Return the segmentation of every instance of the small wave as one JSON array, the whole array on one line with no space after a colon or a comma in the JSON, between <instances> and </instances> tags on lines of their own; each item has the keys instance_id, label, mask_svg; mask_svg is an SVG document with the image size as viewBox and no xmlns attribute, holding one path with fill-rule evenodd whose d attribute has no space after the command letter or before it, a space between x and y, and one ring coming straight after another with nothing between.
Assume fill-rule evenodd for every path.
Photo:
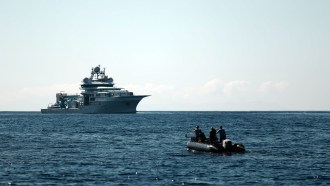
<instances>
[{"instance_id":1,"label":"small wave","mask_svg":"<svg viewBox=\"0 0 330 186\"><path fill-rule=\"evenodd\" d=\"M308 176L307 179L311 179L324 180L330 180L330 176L319 175L316 175L312 176Z\"/></svg>"},{"instance_id":2,"label":"small wave","mask_svg":"<svg viewBox=\"0 0 330 186\"><path fill-rule=\"evenodd\" d=\"M189 154L181 153L167 153L168 156L175 157L184 157L189 156Z\"/></svg>"}]
</instances>

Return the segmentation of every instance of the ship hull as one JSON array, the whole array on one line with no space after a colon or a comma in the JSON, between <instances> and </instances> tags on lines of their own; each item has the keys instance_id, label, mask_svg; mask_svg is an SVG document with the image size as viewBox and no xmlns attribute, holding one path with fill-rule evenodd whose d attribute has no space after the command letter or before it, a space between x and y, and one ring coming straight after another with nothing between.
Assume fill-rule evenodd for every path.
<instances>
[{"instance_id":1,"label":"ship hull","mask_svg":"<svg viewBox=\"0 0 330 186\"><path fill-rule=\"evenodd\" d=\"M112 99L105 101L98 101L94 102L91 104L82 106L79 108L70 108L66 109L54 108L41 109L41 113L48 114L74 114L78 113L87 114L102 114L123 113L137 113L136 108L138 104L145 96L123 96L119 97L113 97Z\"/></svg>"},{"instance_id":2,"label":"ship hull","mask_svg":"<svg viewBox=\"0 0 330 186\"><path fill-rule=\"evenodd\" d=\"M54 108L48 108L46 109L41 109L41 113L44 114L71 114L82 113L80 109L70 109L72 108L68 109Z\"/></svg>"}]
</instances>

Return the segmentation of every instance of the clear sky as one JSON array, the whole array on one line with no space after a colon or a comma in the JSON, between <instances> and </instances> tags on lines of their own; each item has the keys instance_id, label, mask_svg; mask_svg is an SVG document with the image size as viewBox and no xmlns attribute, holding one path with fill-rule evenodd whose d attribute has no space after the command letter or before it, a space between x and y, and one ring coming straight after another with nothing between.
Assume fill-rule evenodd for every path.
<instances>
[{"instance_id":1,"label":"clear sky","mask_svg":"<svg viewBox=\"0 0 330 186\"><path fill-rule=\"evenodd\" d=\"M106 68L106 72L113 77L117 87L123 87L137 94L148 94L153 95L142 100L137 109L141 111L175 111L179 110L222 111L279 110L330 110L330 0L138 0L95 0L91 1L77 0L28 0L0 0L0 62L1 66L0 81L0 111L37 111L55 101L55 94L60 91L71 93L80 93L79 85L84 77L89 76L91 68L99 64Z\"/></svg>"}]
</instances>

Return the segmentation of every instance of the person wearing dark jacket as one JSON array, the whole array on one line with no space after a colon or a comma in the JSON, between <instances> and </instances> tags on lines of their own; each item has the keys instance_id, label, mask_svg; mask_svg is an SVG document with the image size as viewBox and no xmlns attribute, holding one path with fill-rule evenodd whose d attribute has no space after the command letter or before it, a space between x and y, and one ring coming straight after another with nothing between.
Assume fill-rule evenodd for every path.
<instances>
[{"instance_id":1,"label":"person wearing dark jacket","mask_svg":"<svg viewBox=\"0 0 330 186\"><path fill-rule=\"evenodd\" d=\"M210 133L209 132L209 137L210 143L215 143L217 140L216 133L216 129L212 127Z\"/></svg>"},{"instance_id":2,"label":"person wearing dark jacket","mask_svg":"<svg viewBox=\"0 0 330 186\"><path fill-rule=\"evenodd\" d=\"M221 125L220 128L216 133L219 133L220 135L220 143L222 143L222 141L226 139L226 133L224 129L223 129Z\"/></svg>"}]
</instances>

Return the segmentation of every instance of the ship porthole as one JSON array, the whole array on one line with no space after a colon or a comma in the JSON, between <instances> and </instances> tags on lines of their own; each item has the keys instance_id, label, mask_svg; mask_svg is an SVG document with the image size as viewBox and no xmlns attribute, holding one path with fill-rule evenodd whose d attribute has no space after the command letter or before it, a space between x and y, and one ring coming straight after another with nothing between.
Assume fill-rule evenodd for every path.
<instances>
[{"instance_id":1,"label":"ship porthole","mask_svg":"<svg viewBox=\"0 0 330 186\"><path fill-rule=\"evenodd\" d=\"M126 102L126 105L129 106L130 106L130 102Z\"/></svg>"}]
</instances>

